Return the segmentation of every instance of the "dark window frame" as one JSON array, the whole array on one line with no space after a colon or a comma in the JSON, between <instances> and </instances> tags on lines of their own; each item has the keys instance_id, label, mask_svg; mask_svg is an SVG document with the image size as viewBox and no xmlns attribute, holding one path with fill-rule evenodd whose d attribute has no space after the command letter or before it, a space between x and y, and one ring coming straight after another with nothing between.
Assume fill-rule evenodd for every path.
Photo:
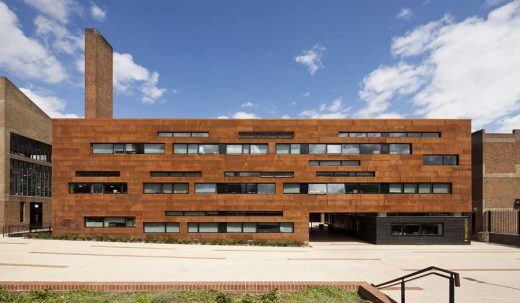
<instances>
[{"instance_id":1,"label":"dark window frame","mask_svg":"<svg viewBox=\"0 0 520 303\"><path fill-rule=\"evenodd\" d=\"M117 195L124 194L128 194L128 184L125 182L70 182L68 183L69 187L69 194L74 194L74 195L78 194L83 195L89 194L93 195L104 194L113 194ZM117 185L121 186L121 192L116 193L112 192L108 192L104 189L109 185ZM78 185L86 185L89 190L89 192L73 192L73 187ZM96 185L101 185L102 187L102 192L100 193L93 193L93 186Z\"/></svg>"},{"instance_id":2,"label":"dark window frame","mask_svg":"<svg viewBox=\"0 0 520 303\"><path fill-rule=\"evenodd\" d=\"M164 194L171 195L169 194L184 195L189 194L189 183L187 182L174 182L176 183L170 182L143 182L143 189L142 193L146 195L153 195ZM158 185L160 185L160 191L162 192L152 193L147 193L145 192L145 188L147 184ZM179 193L175 193L175 185L177 185L178 184L182 184L187 185L187 191L185 192ZM171 188L172 192L170 193L164 192L163 186L165 185L170 185L173 187Z\"/></svg>"}]
</instances>

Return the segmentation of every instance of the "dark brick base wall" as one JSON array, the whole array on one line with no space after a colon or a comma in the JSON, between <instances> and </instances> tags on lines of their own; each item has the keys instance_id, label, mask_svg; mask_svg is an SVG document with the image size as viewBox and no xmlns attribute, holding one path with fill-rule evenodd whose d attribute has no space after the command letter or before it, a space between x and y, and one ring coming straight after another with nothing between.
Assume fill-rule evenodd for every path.
<instances>
[{"instance_id":1,"label":"dark brick base wall","mask_svg":"<svg viewBox=\"0 0 520 303\"><path fill-rule=\"evenodd\" d=\"M489 242L493 243L502 244L520 247L520 235L513 235L503 234L489 233Z\"/></svg>"},{"instance_id":2,"label":"dark brick base wall","mask_svg":"<svg viewBox=\"0 0 520 303\"><path fill-rule=\"evenodd\" d=\"M332 215L329 227L331 231L345 234L375 244L410 244L415 245L419 244L430 245L452 244L459 245L470 244L471 232L471 218L464 216L460 217L448 216L394 216L382 217L339 214L341 215ZM391 233L391 225L397 223L407 223L411 224L432 223L443 223L444 233L442 236L393 236Z\"/></svg>"}]
</instances>

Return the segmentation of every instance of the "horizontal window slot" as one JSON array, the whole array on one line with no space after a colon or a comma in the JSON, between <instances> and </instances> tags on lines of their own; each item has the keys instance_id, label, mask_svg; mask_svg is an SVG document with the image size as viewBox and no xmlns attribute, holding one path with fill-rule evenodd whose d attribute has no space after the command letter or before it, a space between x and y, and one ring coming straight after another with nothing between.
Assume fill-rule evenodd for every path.
<instances>
[{"instance_id":1,"label":"horizontal window slot","mask_svg":"<svg viewBox=\"0 0 520 303\"><path fill-rule=\"evenodd\" d=\"M166 137L183 138L187 138L191 137L198 138L204 138L209 137L209 132L192 132L188 131L176 132L170 132L160 131L157 133L159 137Z\"/></svg>"},{"instance_id":2,"label":"horizontal window slot","mask_svg":"<svg viewBox=\"0 0 520 303\"><path fill-rule=\"evenodd\" d=\"M359 143L337 144L292 144L278 143L276 146L276 154L308 154L325 155L323 154L332 155L348 155L371 154L412 154L412 145L407 143Z\"/></svg>"},{"instance_id":3,"label":"horizontal window slot","mask_svg":"<svg viewBox=\"0 0 520 303\"><path fill-rule=\"evenodd\" d=\"M85 227L90 228L120 228L135 227L135 217L85 217Z\"/></svg>"},{"instance_id":4,"label":"horizontal window slot","mask_svg":"<svg viewBox=\"0 0 520 303\"><path fill-rule=\"evenodd\" d=\"M286 194L451 194L451 183L284 183L283 188L283 193Z\"/></svg>"},{"instance_id":5,"label":"horizontal window slot","mask_svg":"<svg viewBox=\"0 0 520 303\"><path fill-rule=\"evenodd\" d=\"M294 233L294 224L290 222L228 222L224 223L208 222L188 222L188 233Z\"/></svg>"},{"instance_id":6,"label":"horizontal window slot","mask_svg":"<svg viewBox=\"0 0 520 303\"><path fill-rule=\"evenodd\" d=\"M195 183L195 193L200 194L276 194L276 187L275 183Z\"/></svg>"},{"instance_id":7,"label":"horizontal window slot","mask_svg":"<svg viewBox=\"0 0 520 303\"><path fill-rule=\"evenodd\" d=\"M458 165L458 155L423 155L423 165L428 166L454 166Z\"/></svg>"},{"instance_id":8,"label":"horizontal window slot","mask_svg":"<svg viewBox=\"0 0 520 303\"><path fill-rule=\"evenodd\" d=\"M239 132L239 138L275 138L286 139L290 139L294 137L294 132Z\"/></svg>"},{"instance_id":9,"label":"horizontal window slot","mask_svg":"<svg viewBox=\"0 0 520 303\"><path fill-rule=\"evenodd\" d=\"M189 194L189 183L143 183L143 193L146 194Z\"/></svg>"},{"instance_id":10,"label":"horizontal window slot","mask_svg":"<svg viewBox=\"0 0 520 303\"><path fill-rule=\"evenodd\" d=\"M76 176L79 177L118 177L120 176L120 172L118 171L76 171Z\"/></svg>"},{"instance_id":11,"label":"horizontal window slot","mask_svg":"<svg viewBox=\"0 0 520 303\"><path fill-rule=\"evenodd\" d=\"M163 143L93 143L91 145L92 153L95 154L164 154L164 149L165 147Z\"/></svg>"},{"instance_id":12,"label":"horizontal window slot","mask_svg":"<svg viewBox=\"0 0 520 303\"><path fill-rule=\"evenodd\" d=\"M277 178L292 177L294 176L294 172L271 172L245 171L227 171L223 173L225 177L250 177Z\"/></svg>"},{"instance_id":13,"label":"horizontal window slot","mask_svg":"<svg viewBox=\"0 0 520 303\"><path fill-rule=\"evenodd\" d=\"M375 172L373 171L317 171L316 174L317 177L373 177L375 176Z\"/></svg>"},{"instance_id":14,"label":"horizontal window slot","mask_svg":"<svg viewBox=\"0 0 520 303\"><path fill-rule=\"evenodd\" d=\"M200 171L154 171L150 172L150 177L200 177L202 176L202 172Z\"/></svg>"},{"instance_id":15,"label":"horizontal window slot","mask_svg":"<svg viewBox=\"0 0 520 303\"><path fill-rule=\"evenodd\" d=\"M243 216L246 217L279 217L283 216L283 211L166 211L165 214L167 216L205 216L228 217Z\"/></svg>"},{"instance_id":16,"label":"horizontal window slot","mask_svg":"<svg viewBox=\"0 0 520 303\"><path fill-rule=\"evenodd\" d=\"M69 183L69 193L72 194L127 194L127 183Z\"/></svg>"},{"instance_id":17,"label":"horizontal window slot","mask_svg":"<svg viewBox=\"0 0 520 303\"><path fill-rule=\"evenodd\" d=\"M222 154L235 155L250 154L263 155L268 154L268 144L217 144L177 143L173 143L173 154Z\"/></svg>"},{"instance_id":18,"label":"horizontal window slot","mask_svg":"<svg viewBox=\"0 0 520 303\"><path fill-rule=\"evenodd\" d=\"M344 138L377 138L381 137L400 138L406 137L413 138L421 137L426 138L440 137L442 133L438 132L339 132L337 136Z\"/></svg>"}]
</instances>

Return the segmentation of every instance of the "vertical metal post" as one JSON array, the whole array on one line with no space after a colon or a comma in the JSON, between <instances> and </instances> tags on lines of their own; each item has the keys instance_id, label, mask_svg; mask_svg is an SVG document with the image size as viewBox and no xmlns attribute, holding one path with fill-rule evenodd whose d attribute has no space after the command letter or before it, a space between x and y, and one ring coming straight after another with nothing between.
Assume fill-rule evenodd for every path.
<instances>
[{"instance_id":1,"label":"vertical metal post","mask_svg":"<svg viewBox=\"0 0 520 303\"><path fill-rule=\"evenodd\" d=\"M487 211L488 223L488 232L492 232L492 225L490 224L492 224L491 220L492 222L492 217L491 210L489 210Z\"/></svg>"},{"instance_id":2,"label":"vertical metal post","mask_svg":"<svg viewBox=\"0 0 520 303\"><path fill-rule=\"evenodd\" d=\"M449 284L449 303L455 303L455 293L454 295L455 289L455 280L453 275L450 275Z\"/></svg>"},{"instance_id":3,"label":"vertical metal post","mask_svg":"<svg viewBox=\"0 0 520 303\"><path fill-rule=\"evenodd\" d=\"M517 212L517 234L520 235L520 210L518 211Z\"/></svg>"},{"instance_id":4,"label":"vertical metal post","mask_svg":"<svg viewBox=\"0 0 520 303\"><path fill-rule=\"evenodd\" d=\"M401 282L401 303L405 303L405 283L404 278Z\"/></svg>"}]
</instances>

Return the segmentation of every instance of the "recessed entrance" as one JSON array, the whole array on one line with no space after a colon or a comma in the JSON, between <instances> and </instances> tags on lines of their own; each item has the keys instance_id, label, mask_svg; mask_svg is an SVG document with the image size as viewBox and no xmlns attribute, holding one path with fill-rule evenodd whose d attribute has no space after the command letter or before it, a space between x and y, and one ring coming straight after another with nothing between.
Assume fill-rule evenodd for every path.
<instances>
[{"instance_id":1,"label":"recessed entrance","mask_svg":"<svg viewBox=\"0 0 520 303\"><path fill-rule=\"evenodd\" d=\"M351 233L347 233L341 229L334 228L333 222L337 213L309 213L309 240L312 242L358 242L361 240L355 237Z\"/></svg>"},{"instance_id":2,"label":"recessed entrance","mask_svg":"<svg viewBox=\"0 0 520 303\"><path fill-rule=\"evenodd\" d=\"M30 205L30 226L35 228L42 227L42 211L43 207L41 202L31 202Z\"/></svg>"}]
</instances>

